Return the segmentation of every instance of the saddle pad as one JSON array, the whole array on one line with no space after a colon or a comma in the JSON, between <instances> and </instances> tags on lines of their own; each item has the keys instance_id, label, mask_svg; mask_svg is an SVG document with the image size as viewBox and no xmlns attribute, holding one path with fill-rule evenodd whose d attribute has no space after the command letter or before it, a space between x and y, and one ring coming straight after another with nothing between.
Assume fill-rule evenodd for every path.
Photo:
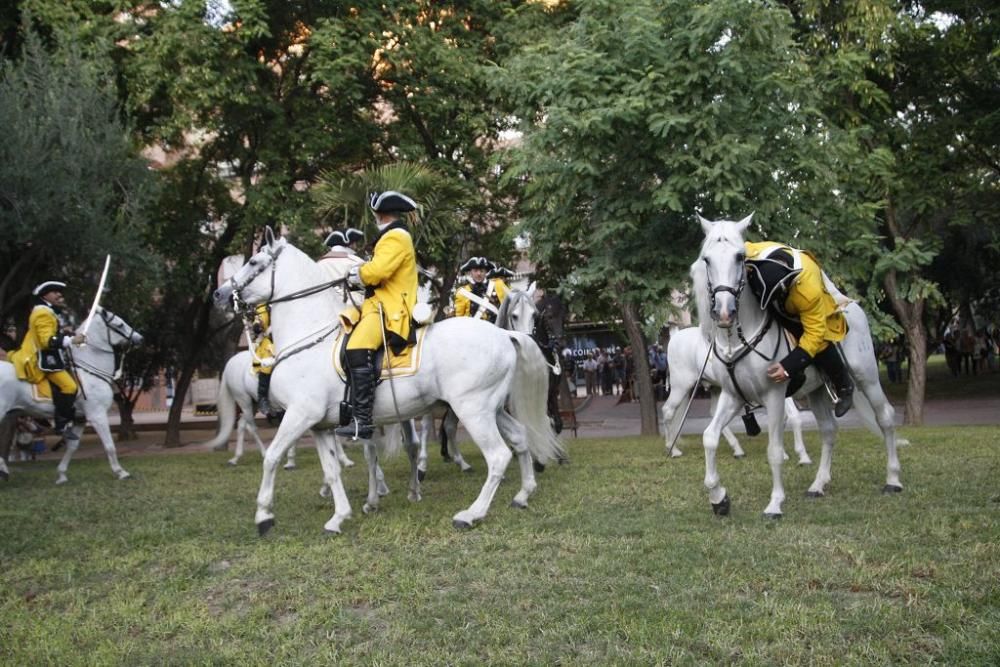
<instances>
[{"instance_id":1,"label":"saddle pad","mask_svg":"<svg viewBox=\"0 0 1000 667\"><path fill-rule=\"evenodd\" d=\"M380 380L388 379L390 375L387 363L391 358L391 377L396 378L414 375L418 371L423 343L428 326L417 328L416 341L412 346L408 346L400 355L393 354L386 350L382 357ZM346 380L347 374L341 362L342 350L345 340L345 333L342 328L333 346L333 365L340 378Z\"/></svg>"},{"instance_id":2,"label":"saddle pad","mask_svg":"<svg viewBox=\"0 0 1000 667\"><path fill-rule=\"evenodd\" d=\"M52 391L51 384L47 379L43 379L41 382L31 385L32 395L33 400L38 401L45 401L52 402Z\"/></svg>"}]
</instances>

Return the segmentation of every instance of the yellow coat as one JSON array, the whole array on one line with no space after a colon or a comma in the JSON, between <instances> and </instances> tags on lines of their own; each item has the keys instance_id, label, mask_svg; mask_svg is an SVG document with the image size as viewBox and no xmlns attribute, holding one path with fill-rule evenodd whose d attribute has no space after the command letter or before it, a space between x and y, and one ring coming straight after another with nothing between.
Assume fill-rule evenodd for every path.
<instances>
[{"instance_id":1,"label":"yellow coat","mask_svg":"<svg viewBox=\"0 0 1000 667\"><path fill-rule=\"evenodd\" d=\"M799 320L803 328L803 333L798 342L799 346L812 357L827 348L830 343L843 340L847 332L847 324L842 312L838 311L835 300L825 288L821 268L811 254L799 250L803 270L793 281L789 288L788 295L783 305L785 312ZM791 248L783 244L765 241L757 243L746 242L745 246L748 260L752 260L771 248L780 247Z\"/></svg>"},{"instance_id":2,"label":"yellow coat","mask_svg":"<svg viewBox=\"0 0 1000 667\"><path fill-rule=\"evenodd\" d=\"M29 317L29 328L19 349L11 353L9 359L14 365L19 378L27 380L32 383L38 383L45 379L45 372L40 369L38 363L38 351L44 349L48 349L50 339L59 333L59 322L54 310L49 306L38 304L33 309Z\"/></svg>"},{"instance_id":3,"label":"yellow coat","mask_svg":"<svg viewBox=\"0 0 1000 667\"><path fill-rule=\"evenodd\" d=\"M506 297L509 289L502 279L495 278L490 281L484 298L498 307ZM472 310L473 302L459 291L455 296L455 316L461 317L466 316L472 316ZM486 309L479 307L475 314L476 317L485 317L483 314ZM470 291L472 291L472 283L463 286Z\"/></svg>"},{"instance_id":4,"label":"yellow coat","mask_svg":"<svg viewBox=\"0 0 1000 667\"><path fill-rule=\"evenodd\" d=\"M261 334L256 337L254 353L255 358L251 364L255 372L266 374L270 374L273 369L273 366L264 366L258 361L274 355L273 342L270 335L269 328L270 324L268 307L264 304L259 304L255 310L255 316L256 322L261 326Z\"/></svg>"},{"instance_id":5,"label":"yellow coat","mask_svg":"<svg viewBox=\"0 0 1000 667\"><path fill-rule=\"evenodd\" d=\"M359 276L366 286L374 289L374 294L363 302L361 316L363 321L369 315L378 313L378 304L382 306L385 328L405 339L409 337L411 314L417 300L418 281L416 256L411 235L403 225L387 230L375 244L372 259L359 267Z\"/></svg>"}]
</instances>

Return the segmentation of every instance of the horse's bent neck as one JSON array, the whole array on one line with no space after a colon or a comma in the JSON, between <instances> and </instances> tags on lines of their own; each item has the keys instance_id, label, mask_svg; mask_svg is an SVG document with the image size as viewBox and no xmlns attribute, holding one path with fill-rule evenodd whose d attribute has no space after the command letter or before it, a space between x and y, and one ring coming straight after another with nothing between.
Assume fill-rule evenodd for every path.
<instances>
[{"instance_id":1,"label":"horse's bent neck","mask_svg":"<svg viewBox=\"0 0 1000 667\"><path fill-rule=\"evenodd\" d=\"M271 338L279 349L336 322L343 308L332 287L303 297L271 304L270 321ZM278 300L283 296L329 282L329 278L317 264L302 252L289 246L283 252L275 278L275 293L273 299Z\"/></svg>"}]
</instances>

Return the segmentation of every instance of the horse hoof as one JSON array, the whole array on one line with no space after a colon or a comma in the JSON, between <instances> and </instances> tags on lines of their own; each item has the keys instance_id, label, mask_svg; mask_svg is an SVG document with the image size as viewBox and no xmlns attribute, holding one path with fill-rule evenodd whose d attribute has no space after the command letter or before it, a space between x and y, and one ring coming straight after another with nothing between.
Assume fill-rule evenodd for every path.
<instances>
[{"instance_id":1,"label":"horse hoof","mask_svg":"<svg viewBox=\"0 0 1000 667\"><path fill-rule=\"evenodd\" d=\"M728 494L718 503L713 503L712 506L713 513L718 516L728 516L731 508L731 502Z\"/></svg>"},{"instance_id":2,"label":"horse hoof","mask_svg":"<svg viewBox=\"0 0 1000 667\"><path fill-rule=\"evenodd\" d=\"M824 492L820 491L807 491L805 495L808 498L820 498L825 496Z\"/></svg>"},{"instance_id":3,"label":"horse hoof","mask_svg":"<svg viewBox=\"0 0 1000 667\"><path fill-rule=\"evenodd\" d=\"M365 503L362 508L363 513L367 515L373 513L377 511L378 507Z\"/></svg>"},{"instance_id":4,"label":"horse hoof","mask_svg":"<svg viewBox=\"0 0 1000 667\"><path fill-rule=\"evenodd\" d=\"M259 536L262 537L266 535L275 524L275 520L272 518L263 521L257 525L258 531Z\"/></svg>"},{"instance_id":5,"label":"horse hoof","mask_svg":"<svg viewBox=\"0 0 1000 667\"><path fill-rule=\"evenodd\" d=\"M55 485L60 485L67 484L69 480L65 477L60 477L56 480Z\"/></svg>"},{"instance_id":6,"label":"horse hoof","mask_svg":"<svg viewBox=\"0 0 1000 667\"><path fill-rule=\"evenodd\" d=\"M462 520L455 519L453 522L453 527L458 530L467 530L471 529L473 524L469 522Z\"/></svg>"},{"instance_id":7,"label":"horse hoof","mask_svg":"<svg viewBox=\"0 0 1000 667\"><path fill-rule=\"evenodd\" d=\"M418 481L422 482L424 481L426 476L426 472L418 469L417 474Z\"/></svg>"},{"instance_id":8,"label":"horse hoof","mask_svg":"<svg viewBox=\"0 0 1000 667\"><path fill-rule=\"evenodd\" d=\"M340 530L335 530L324 528L324 534L327 536L332 537L336 537L341 535L342 534Z\"/></svg>"},{"instance_id":9,"label":"horse hoof","mask_svg":"<svg viewBox=\"0 0 1000 667\"><path fill-rule=\"evenodd\" d=\"M733 457L735 459L742 459L746 457L746 454L744 453L740 453L742 454L734 454Z\"/></svg>"},{"instance_id":10,"label":"horse hoof","mask_svg":"<svg viewBox=\"0 0 1000 667\"><path fill-rule=\"evenodd\" d=\"M229 448L227 443L222 443L224 444L217 445L212 448L213 453L214 452L218 452L225 451Z\"/></svg>"},{"instance_id":11,"label":"horse hoof","mask_svg":"<svg viewBox=\"0 0 1000 667\"><path fill-rule=\"evenodd\" d=\"M474 468L470 466L469 467L462 469L462 472L467 474L472 473L474 472Z\"/></svg>"},{"instance_id":12,"label":"horse hoof","mask_svg":"<svg viewBox=\"0 0 1000 667\"><path fill-rule=\"evenodd\" d=\"M510 507L517 509L525 510L528 506L526 502L520 502L516 500L511 500Z\"/></svg>"},{"instance_id":13,"label":"horse hoof","mask_svg":"<svg viewBox=\"0 0 1000 667\"><path fill-rule=\"evenodd\" d=\"M118 480L122 480L120 481L132 479L132 475L126 472L122 473L118 475Z\"/></svg>"},{"instance_id":14,"label":"horse hoof","mask_svg":"<svg viewBox=\"0 0 1000 667\"><path fill-rule=\"evenodd\" d=\"M779 520L783 518L782 513L763 513L764 518L772 520Z\"/></svg>"},{"instance_id":15,"label":"horse hoof","mask_svg":"<svg viewBox=\"0 0 1000 667\"><path fill-rule=\"evenodd\" d=\"M546 467L545 465L537 461L533 460L533 468L536 473L543 473Z\"/></svg>"},{"instance_id":16,"label":"horse hoof","mask_svg":"<svg viewBox=\"0 0 1000 667\"><path fill-rule=\"evenodd\" d=\"M287 464L282 468L285 470L291 471L292 470L296 470L298 465L294 464Z\"/></svg>"},{"instance_id":17,"label":"horse hoof","mask_svg":"<svg viewBox=\"0 0 1000 667\"><path fill-rule=\"evenodd\" d=\"M226 465L230 466L231 467L236 467L238 463L238 461L234 459L233 459L226 461Z\"/></svg>"},{"instance_id":18,"label":"horse hoof","mask_svg":"<svg viewBox=\"0 0 1000 667\"><path fill-rule=\"evenodd\" d=\"M902 493L903 489L901 486L888 484L883 487L882 492L885 495L893 494L898 493Z\"/></svg>"}]
</instances>

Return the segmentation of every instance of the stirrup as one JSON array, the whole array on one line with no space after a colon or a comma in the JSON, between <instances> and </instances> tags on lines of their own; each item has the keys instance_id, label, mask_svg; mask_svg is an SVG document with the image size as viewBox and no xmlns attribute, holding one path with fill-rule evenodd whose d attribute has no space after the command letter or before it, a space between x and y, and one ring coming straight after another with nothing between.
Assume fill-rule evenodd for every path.
<instances>
[{"instance_id":1,"label":"stirrup","mask_svg":"<svg viewBox=\"0 0 1000 667\"><path fill-rule=\"evenodd\" d=\"M345 426L339 427L333 430L337 436L348 438L352 440L370 440L373 433L373 426L361 425L356 418L352 418L351 423Z\"/></svg>"},{"instance_id":2,"label":"stirrup","mask_svg":"<svg viewBox=\"0 0 1000 667\"><path fill-rule=\"evenodd\" d=\"M837 418L843 417L853 406L853 392L840 396L834 404L834 413Z\"/></svg>"}]
</instances>

